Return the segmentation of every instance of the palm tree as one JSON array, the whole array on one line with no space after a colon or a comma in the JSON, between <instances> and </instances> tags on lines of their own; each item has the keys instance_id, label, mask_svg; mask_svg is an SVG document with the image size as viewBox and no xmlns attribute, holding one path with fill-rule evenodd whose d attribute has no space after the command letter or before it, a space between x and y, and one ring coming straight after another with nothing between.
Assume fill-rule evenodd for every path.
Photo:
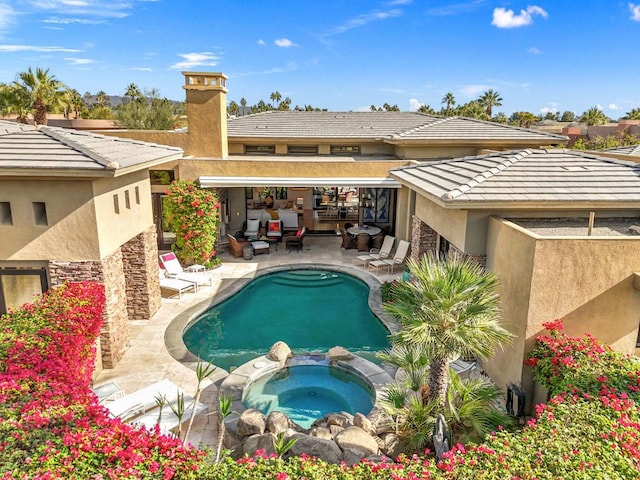
<instances>
[{"instance_id":1,"label":"palm tree","mask_svg":"<svg viewBox=\"0 0 640 480\"><path fill-rule=\"evenodd\" d=\"M242 108L242 115L244 115L246 111L247 101L244 97L240 99L240 104Z\"/></svg>"},{"instance_id":2,"label":"palm tree","mask_svg":"<svg viewBox=\"0 0 640 480\"><path fill-rule=\"evenodd\" d=\"M451 111L451 107L455 105L456 101L453 93L451 92L447 92L442 99L441 104L445 104L445 114L446 116L450 116Z\"/></svg>"},{"instance_id":3,"label":"palm tree","mask_svg":"<svg viewBox=\"0 0 640 480\"><path fill-rule=\"evenodd\" d=\"M607 122L607 118L605 114L596 106L590 108L581 115L579 121L586 124L587 126L602 125Z\"/></svg>"},{"instance_id":4,"label":"palm tree","mask_svg":"<svg viewBox=\"0 0 640 480\"><path fill-rule=\"evenodd\" d=\"M460 115L470 118L474 118L483 120L487 120L491 119L487 117L486 109L477 101L471 101L461 106L457 109Z\"/></svg>"},{"instance_id":5,"label":"palm tree","mask_svg":"<svg viewBox=\"0 0 640 480\"><path fill-rule=\"evenodd\" d=\"M640 120L640 108L635 108L625 114L625 119Z\"/></svg>"},{"instance_id":6,"label":"palm tree","mask_svg":"<svg viewBox=\"0 0 640 480\"><path fill-rule=\"evenodd\" d=\"M35 72L30 68L25 72L18 73L18 79L13 83L21 92L18 96L18 100L28 99L28 105L25 106L33 111L34 125L46 125L47 121L47 109L60 105L64 91L65 85L53 76L49 74L49 69L44 70L40 68L36 68Z\"/></svg>"},{"instance_id":7,"label":"palm tree","mask_svg":"<svg viewBox=\"0 0 640 480\"><path fill-rule=\"evenodd\" d=\"M510 123L515 124L522 128L530 128L532 124L538 120L537 116L530 112L522 111L514 112L509 119Z\"/></svg>"},{"instance_id":8,"label":"palm tree","mask_svg":"<svg viewBox=\"0 0 640 480\"><path fill-rule=\"evenodd\" d=\"M412 280L395 284L392 290L393 303L385 303L384 308L398 318L401 328L391 339L406 345L414 345L428 352L430 359L428 390L424 403L435 402L440 408L444 407L449 381L449 365L459 357L475 357L485 359L492 355L496 347L510 340L512 335L499 324L499 299L496 291L498 278L491 272L484 271L481 266L469 259L462 259L453 254L439 261L434 254L427 254L419 262L411 258L407 263Z\"/></svg>"},{"instance_id":9,"label":"palm tree","mask_svg":"<svg viewBox=\"0 0 640 480\"><path fill-rule=\"evenodd\" d=\"M130 101L134 101L141 100L143 97L142 93L138 86L134 83L132 83L128 85L125 93L125 97L129 97ZM105 93L103 92L98 92L101 93Z\"/></svg>"},{"instance_id":10,"label":"palm tree","mask_svg":"<svg viewBox=\"0 0 640 480\"><path fill-rule=\"evenodd\" d=\"M239 112L240 108L238 104L234 101L231 101L228 106L228 110L229 114L237 116Z\"/></svg>"},{"instance_id":11,"label":"palm tree","mask_svg":"<svg viewBox=\"0 0 640 480\"><path fill-rule=\"evenodd\" d=\"M429 105L427 104L423 104L418 108L417 112L431 115L435 115L436 114L435 110Z\"/></svg>"},{"instance_id":12,"label":"palm tree","mask_svg":"<svg viewBox=\"0 0 640 480\"><path fill-rule=\"evenodd\" d=\"M483 95L477 100L480 104L485 110L488 119L491 119L492 115L492 108L501 106L503 100L500 96L498 92L494 91L493 89L489 89L483 93Z\"/></svg>"},{"instance_id":13,"label":"palm tree","mask_svg":"<svg viewBox=\"0 0 640 480\"><path fill-rule=\"evenodd\" d=\"M0 114L5 115L16 115L17 121L21 123L27 123L30 110L29 105L29 99L26 92L22 89L13 84L2 84L0 87Z\"/></svg>"},{"instance_id":14,"label":"palm tree","mask_svg":"<svg viewBox=\"0 0 640 480\"><path fill-rule=\"evenodd\" d=\"M278 109L279 107L279 103L282 97L282 95L277 91L271 93L270 98L272 101L276 102L275 108Z\"/></svg>"},{"instance_id":15,"label":"palm tree","mask_svg":"<svg viewBox=\"0 0 640 480\"><path fill-rule=\"evenodd\" d=\"M96 103L98 107L108 107L110 103L108 95L104 91L100 90L100 91L96 93Z\"/></svg>"}]
</instances>

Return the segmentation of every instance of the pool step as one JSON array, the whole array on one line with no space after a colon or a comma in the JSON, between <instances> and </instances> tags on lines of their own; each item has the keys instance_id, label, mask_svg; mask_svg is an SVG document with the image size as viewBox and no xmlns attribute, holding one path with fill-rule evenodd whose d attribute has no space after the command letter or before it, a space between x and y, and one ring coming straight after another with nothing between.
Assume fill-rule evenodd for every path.
<instances>
[{"instance_id":1,"label":"pool step","mask_svg":"<svg viewBox=\"0 0 640 480\"><path fill-rule=\"evenodd\" d=\"M278 276L273 278L273 283L276 284L294 287L298 286L303 287L323 287L330 286L342 283L343 279L340 275L334 272L320 271L310 270L312 271L281 272Z\"/></svg>"}]
</instances>

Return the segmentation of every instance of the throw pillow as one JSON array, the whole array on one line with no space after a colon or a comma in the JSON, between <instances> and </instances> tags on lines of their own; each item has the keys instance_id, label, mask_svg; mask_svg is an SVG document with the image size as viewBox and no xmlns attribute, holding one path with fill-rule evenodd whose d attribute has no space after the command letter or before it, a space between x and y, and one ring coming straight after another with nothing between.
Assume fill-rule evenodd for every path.
<instances>
[{"instance_id":1,"label":"throw pillow","mask_svg":"<svg viewBox=\"0 0 640 480\"><path fill-rule=\"evenodd\" d=\"M269 232L279 232L280 230L280 223L279 221L275 221L275 222L270 221L269 224Z\"/></svg>"},{"instance_id":2,"label":"throw pillow","mask_svg":"<svg viewBox=\"0 0 640 480\"><path fill-rule=\"evenodd\" d=\"M296 233L296 237L298 237L302 234L303 230L303 228L299 228Z\"/></svg>"}]
</instances>

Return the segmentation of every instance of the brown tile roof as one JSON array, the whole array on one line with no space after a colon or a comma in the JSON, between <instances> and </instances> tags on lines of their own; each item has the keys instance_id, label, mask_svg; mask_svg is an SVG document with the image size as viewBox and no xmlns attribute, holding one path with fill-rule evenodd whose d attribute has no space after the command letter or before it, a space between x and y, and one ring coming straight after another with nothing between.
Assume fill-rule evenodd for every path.
<instances>
[{"instance_id":1,"label":"brown tile roof","mask_svg":"<svg viewBox=\"0 0 640 480\"><path fill-rule=\"evenodd\" d=\"M610 204L634 203L633 209L640 207L640 164L600 157L582 152L560 149L524 149L520 150L422 163L417 165L392 169L390 175L411 188L420 191L444 205L481 208L489 203L497 203L506 206L529 206L533 203L548 202L594 205L599 203Z\"/></svg>"},{"instance_id":2,"label":"brown tile roof","mask_svg":"<svg viewBox=\"0 0 640 480\"><path fill-rule=\"evenodd\" d=\"M228 137L319 139L323 138L358 139L380 139L393 143L397 141L472 140L504 140L537 141L541 144L563 143L569 140L565 136L461 117L442 117L414 112L311 112L289 111L271 111L233 118L228 121Z\"/></svg>"},{"instance_id":3,"label":"brown tile roof","mask_svg":"<svg viewBox=\"0 0 640 480\"><path fill-rule=\"evenodd\" d=\"M77 169L96 172L109 171L158 163L183 157L183 151L179 148L132 140L106 136L84 131L43 126L36 130L33 126L4 121L0 121L0 169L53 169L60 170Z\"/></svg>"}]
</instances>

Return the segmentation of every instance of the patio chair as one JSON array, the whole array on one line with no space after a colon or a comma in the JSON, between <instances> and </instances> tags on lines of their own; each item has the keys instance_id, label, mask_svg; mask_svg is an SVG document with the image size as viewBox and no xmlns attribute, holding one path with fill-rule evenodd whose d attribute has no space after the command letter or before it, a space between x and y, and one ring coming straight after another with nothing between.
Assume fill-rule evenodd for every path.
<instances>
[{"instance_id":1,"label":"patio chair","mask_svg":"<svg viewBox=\"0 0 640 480\"><path fill-rule=\"evenodd\" d=\"M344 250L351 249L355 249L356 247L355 241L347 232L344 228L340 228L340 232L342 239L341 249L342 248L346 249Z\"/></svg>"},{"instance_id":2,"label":"patio chair","mask_svg":"<svg viewBox=\"0 0 640 480\"><path fill-rule=\"evenodd\" d=\"M370 261L379 260L385 259L391 257L391 252L395 243L395 237L388 235L386 235L378 252L371 251L368 255L360 255L356 257L358 261L363 262L365 269Z\"/></svg>"},{"instance_id":3,"label":"patio chair","mask_svg":"<svg viewBox=\"0 0 640 480\"><path fill-rule=\"evenodd\" d=\"M381 267L388 268L389 273L393 273L396 265L403 265L409 252L410 242L404 240L400 240L397 248L393 258L382 259L369 262L369 268L375 268L378 274Z\"/></svg>"},{"instance_id":4,"label":"patio chair","mask_svg":"<svg viewBox=\"0 0 640 480\"><path fill-rule=\"evenodd\" d=\"M213 279L211 274L204 271L197 271L199 272L185 270L180 263L176 256L173 252L162 254L159 255L161 265L166 271L169 278L174 278L196 284L197 286L204 285L213 285ZM198 270L204 270L205 267L201 265L193 265L189 267L189 269Z\"/></svg>"},{"instance_id":5,"label":"patio chair","mask_svg":"<svg viewBox=\"0 0 640 480\"><path fill-rule=\"evenodd\" d=\"M244 237L250 239L255 238L257 239L260 235L260 231L261 227L260 220L256 219L249 219L246 221L247 227L244 233Z\"/></svg>"},{"instance_id":6,"label":"patio chair","mask_svg":"<svg viewBox=\"0 0 640 480\"><path fill-rule=\"evenodd\" d=\"M148 411L157 408L156 397L161 396L166 397L168 401L175 400L180 390L177 386L167 379L164 379L141 389L133 393L127 394L120 398L104 404L112 417L119 418L124 421L131 419L139 415L143 415Z\"/></svg>"},{"instance_id":7,"label":"patio chair","mask_svg":"<svg viewBox=\"0 0 640 480\"><path fill-rule=\"evenodd\" d=\"M230 253L234 258L243 257L243 251L244 247L248 246L252 246L251 242L247 241L243 238L238 238L230 234L227 234L227 238L229 243Z\"/></svg>"},{"instance_id":8,"label":"patio chair","mask_svg":"<svg viewBox=\"0 0 640 480\"><path fill-rule=\"evenodd\" d=\"M306 234L306 227L303 227L293 234L285 235L284 239L284 243L285 249L290 250L295 247L298 252L303 249L304 238Z\"/></svg>"},{"instance_id":9,"label":"patio chair","mask_svg":"<svg viewBox=\"0 0 640 480\"><path fill-rule=\"evenodd\" d=\"M98 386L91 387L91 389L98 398L100 404L105 402L114 400L123 397L125 393L123 389L114 381L110 381L106 383Z\"/></svg>"},{"instance_id":10,"label":"patio chair","mask_svg":"<svg viewBox=\"0 0 640 480\"><path fill-rule=\"evenodd\" d=\"M281 241L283 233L282 220L276 220L272 219L267 221L266 236L271 239L276 239L274 240Z\"/></svg>"},{"instance_id":11,"label":"patio chair","mask_svg":"<svg viewBox=\"0 0 640 480\"><path fill-rule=\"evenodd\" d=\"M370 235L367 233L360 233L357 235L356 244L357 250L360 252L367 252L369 251L369 247Z\"/></svg>"},{"instance_id":12,"label":"patio chair","mask_svg":"<svg viewBox=\"0 0 640 480\"><path fill-rule=\"evenodd\" d=\"M189 281L183 280L176 278L170 278L166 277L166 273L163 269L159 269L159 277L160 285L161 289L169 290L174 292L178 294L179 298L181 298L182 294L189 291L197 292L198 284Z\"/></svg>"}]
</instances>

